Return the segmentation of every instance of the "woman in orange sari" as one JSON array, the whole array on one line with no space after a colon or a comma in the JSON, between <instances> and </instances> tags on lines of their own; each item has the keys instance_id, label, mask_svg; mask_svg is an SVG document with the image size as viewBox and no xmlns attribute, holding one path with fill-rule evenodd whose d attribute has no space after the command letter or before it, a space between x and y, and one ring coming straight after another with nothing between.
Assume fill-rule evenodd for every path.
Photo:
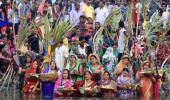
<instances>
[{"instance_id":1,"label":"woman in orange sari","mask_svg":"<svg viewBox=\"0 0 170 100\"><path fill-rule=\"evenodd\" d=\"M139 99L142 100L153 100L153 96L154 98L153 93L153 87L155 80L154 76L150 74L141 73L150 68L151 68L151 63L149 61L145 61L142 66L141 69L137 72L136 76L136 80L138 80L140 84L139 93Z\"/></svg>"},{"instance_id":2,"label":"woman in orange sari","mask_svg":"<svg viewBox=\"0 0 170 100\"><path fill-rule=\"evenodd\" d=\"M128 68L128 70L129 70L131 75L133 75L133 70L129 60L129 57L126 55L125 54L122 58L122 59L117 65L114 72L116 75L116 76L120 76L123 71L124 68Z\"/></svg>"},{"instance_id":3,"label":"woman in orange sari","mask_svg":"<svg viewBox=\"0 0 170 100\"><path fill-rule=\"evenodd\" d=\"M25 81L23 89L23 92L26 93L30 94L31 93L35 93L38 85L39 83L38 78L39 70L39 66L37 61L36 60L34 61L33 62L31 65L30 69L26 71L25 76Z\"/></svg>"}]
</instances>

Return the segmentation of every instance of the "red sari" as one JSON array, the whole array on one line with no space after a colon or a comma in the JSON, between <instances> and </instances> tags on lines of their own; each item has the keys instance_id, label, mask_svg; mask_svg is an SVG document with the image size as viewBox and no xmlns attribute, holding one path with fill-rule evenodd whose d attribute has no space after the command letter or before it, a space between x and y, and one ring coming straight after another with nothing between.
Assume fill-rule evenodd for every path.
<instances>
[{"instance_id":1,"label":"red sari","mask_svg":"<svg viewBox=\"0 0 170 100\"><path fill-rule=\"evenodd\" d=\"M154 84L153 84L152 80L149 76L143 75L145 76L142 76L139 82L141 86L140 85L139 91L140 95L139 100L153 100L153 95L154 97L153 92L154 92L153 89ZM139 71L138 73L139 75L141 71Z\"/></svg>"},{"instance_id":2,"label":"red sari","mask_svg":"<svg viewBox=\"0 0 170 100\"><path fill-rule=\"evenodd\" d=\"M26 93L33 93L35 88L37 87L38 83L39 83L38 78L36 79L29 78L29 75L32 74L36 74L36 70L32 65L29 70L26 71L25 76L25 83L23 88L23 92Z\"/></svg>"},{"instance_id":3,"label":"red sari","mask_svg":"<svg viewBox=\"0 0 170 100\"><path fill-rule=\"evenodd\" d=\"M79 82L75 83L74 88L78 90L75 92L75 96L76 96L80 97L84 95L82 94L81 94L79 90L78 91L79 88L84 86L85 84L85 80L80 80L82 81L77 81ZM93 88L96 86L96 82L94 81L89 85L87 86Z\"/></svg>"}]
</instances>

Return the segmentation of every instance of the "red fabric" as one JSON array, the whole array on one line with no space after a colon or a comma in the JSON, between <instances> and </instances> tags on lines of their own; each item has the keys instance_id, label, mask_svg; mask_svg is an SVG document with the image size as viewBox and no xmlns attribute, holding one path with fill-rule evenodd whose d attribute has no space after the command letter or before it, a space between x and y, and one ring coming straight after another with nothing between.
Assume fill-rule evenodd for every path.
<instances>
[{"instance_id":1,"label":"red fabric","mask_svg":"<svg viewBox=\"0 0 170 100\"><path fill-rule=\"evenodd\" d=\"M136 26L137 24L137 15L138 17L136 5L137 4L137 0L133 0L132 3L133 1L134 7L132 11L132 15L133 25Z\"/></svg>"},{"instance_id":2,"label":"red fabric","mask_svg":"<svg viewBox=\"0 0 170 100\"><path fill-rule=\"evenodd\" d=\"M157 76L156 81L153 86L154 88L153 87L154 91L153 89L154 93L154 97L153 95L154 99L155 100L160 100L160 93L161 81L159 77L158 78Z\"/></svg>"},{"instance_id":3,"label":"red fabric","mask_svg":"<svg viewBox=\"0 0 170 100\"><path fill-rule=\"evenodd\" d=\"M94 24L88 23L86 24L85 25L85 30L86 28L85 36L91 36L93 31L93 25Z\"/></svg>"},{"instance_id":4,"label":"red fabric","mask_svg":"<svg viewBox=\"0 0 170 100\"><path fill-rule=\"evenodd\" d=\"M153 97L153 91L154 93L153 89L153 85L154 85L151 78L147 76L142 76L139 82L141 85L139 89L139 100L154 100ZM140 75L141 70L139 71L138 71L137 75Z\"/></svg>"},{"instance_id":5,"label":"red fabric","mask_svg":"<svg viewBox=\"0 0 170 100\"><path fill-rule=\"evenodd\" d=\"M46 0L43 0L40 4L38 8L37 13L40 13L42 16L43 14L45 3Z\"/></svg>"},{"instance_id":6,"label":"red fabric","mask_svg":"<svg viewBox=\"0 0 170 100\"><path fill-rule=\"evenodd\" d=\"M137 10L138 9L134 8L132 13L133 15L132 19L133 21L133 25L136 26L137 24Z\"/></svg>"},{"instance_id":7,"label":"red fabric","mask_svg":"<svg viewBox=\"0 0 170 100\"><path fill-rule=\"evenodd\" d=\"M79 82L75 83L74 88L78 90L73 94L76 96L81 96L83 95L79 92L78 88L79 89L81 86L82 88L85 83L85 81L83 80L81 81L77 81ZM96 82L94 80L93 83L88 87L94 88L96 86Z\"/></svg>"},{"instance_id":8,"label":"red fabric","mask_svg":"<svg viewBox=\"0 0 170 100\"><path fill-rule=\"evenodd\" d=\"M25 83L23 88L23 92L26 93L31 93L33 91L34 87L38 81L39 80L32 80L27 77L31 74L35 74L36 73L36 69L32 66L34 65L32 63L30 69L25 72Z\"/></svg>"}]
</instances>

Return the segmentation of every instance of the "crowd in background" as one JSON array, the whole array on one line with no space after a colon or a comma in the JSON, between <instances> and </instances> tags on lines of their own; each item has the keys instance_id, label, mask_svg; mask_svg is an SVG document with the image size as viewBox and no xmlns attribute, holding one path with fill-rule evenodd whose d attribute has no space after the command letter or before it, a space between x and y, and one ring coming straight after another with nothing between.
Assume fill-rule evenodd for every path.
<instances>
[{"instance_id":1,"label":"crowd in background","mask_svg":"<svg viewBox=\"0 0 170 100\"><path fill-rule=\"evenodd\" d=\"M19 68L15 63L13 65L17 74L19 71L19 89L25 93L35 93L37 87L40 87L40 82L44 87L42 90L44 95L46 96L55 94L55 96L82 96L82 91L74 91L74 93L64 94L59 91L61 88L72 89L78 89L83 87L92 89L88 95L89 96L101 96L100 94L105 97L132 98L137 95L138 95L141 100L158 100L159 96L160 86L162 79L158 76L141 74L141 72L145 70L156 66L153 62L157 60L157 66L162 66L161 65L165 59L170 53L170 41L169 39L161 43L159 49L155 43L155 47L151 49L151 53L146 57L145 61L142 61L142 55L146 53L149 49L146 45L147 41L141 42L142 38L142 32L144 29L144 19L141 15L138 26L138 32L136 36L126 31L126 15L129 6L133 1L136 7L141 7L141 0L0 0L0 72L2 75L13 60L13 55L18 53L20 65ZM20 24L22 19L26 19L28 23L40 21L47 13L51 24L55 24L58 19L71 22L69 23L74 26L76 31L74 32L60 43L58 47L56 47L54 57L46 69L42 69L41 66L43 63L43 49L40 42L40 38L38 34L39 30L35 30L27 39L24 50L16 51L16 42L18 35L18 33L22 27ZM109 32L104 31L102 35L100 47L100 54L94 54L93 47L93 40L94 36L103 24L112 10L118 8L120 8L122 16L121 20L118 25L118 30L113 30L109 25ZM170 0L165 0L146 0L147 14L147 23L152 22L152 17L158 9L160 17L165 24L161 27L170 27L166 23L170 21ZM28 75L34 73L57 73L59 77L55 82L42 82L38 80L29 80ZM98 89L99 86L107 86L114 89L114 91L103 92L102 89ZM133 22L133 31L136 32L137 18L134 17ZM128 54L123 54L126 47L131 52ZM170 30L165 34L168 38L170 35ZM130 40L126 44L126 37ZM158 38L161 32L158 32L157 34ZM128 44L128 47L125 45Z\"/></svg>"}]
</instances>

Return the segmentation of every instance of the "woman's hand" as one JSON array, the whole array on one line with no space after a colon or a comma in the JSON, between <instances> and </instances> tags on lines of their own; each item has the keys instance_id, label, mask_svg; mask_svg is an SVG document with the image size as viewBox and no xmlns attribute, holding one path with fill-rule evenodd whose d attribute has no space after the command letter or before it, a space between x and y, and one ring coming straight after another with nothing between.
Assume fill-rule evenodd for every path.
<instances>
[{"instance_id":1,"label":"woman's hand","mask_svg":"<svg viewBox=\"0 0 170 100\"><path fill-rule=\"evenodd\" d=\"M100 73L100 70L95 70L94 73Z\"/></svg>"},{"instance_id":2,"label":"woman's hand","mask_svg":"<svg viewBox=\"0 0 170 100\"><path fill-rule=\"evenodd\" d=\"M77 75L80 73L76 70L74 70L73 73Z\"/></svg>"},{"instance_id":3,"label":"woman's hand","mask_svg":"<svg viewBox=\"0 0 170 100\"><path fill-rule=\"evenodd\" d=\"M21 72L25 72L26 70L27 69L22 69Z\"/></svg>"},{"instance_id":4,"label":"woman's hand","mask_svg":"<svg viewBox=\"0 0 170 100\"><path fill-rule=\"evenodd\" d=\"M36 89L35 86L32 91L32 93L35 93Z\"/></svg>"},{"instance_id":5,"label":"woman's hand","mask_svg":"<svg viewBox=\"0 0 170 100\"><path fill-rule=\"evenodd\" d=\"M60 96L64 95L63 94L63 93L57 91L56 93Z\"/></svg>"}]
</instances>

